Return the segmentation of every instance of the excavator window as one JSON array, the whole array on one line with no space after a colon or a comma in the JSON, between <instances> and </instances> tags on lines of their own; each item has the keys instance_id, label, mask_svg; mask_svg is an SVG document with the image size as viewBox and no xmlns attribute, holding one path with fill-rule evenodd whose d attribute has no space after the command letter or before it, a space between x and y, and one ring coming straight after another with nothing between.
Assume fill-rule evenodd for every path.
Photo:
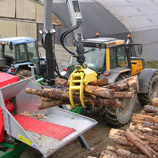
<instances>
[{"instance_id":1,"label":"excavator window","mask_svg":"<svg viewBox=\"0 0 158 158\"><path fill-rule=\"evenodd\" d=\"M106 59L105 58L106 51L105 48L98 48L84 47L85 55L84 53L85 57L85 62L88 66L88 67L96 72L99 72L97 73L105 71L106 68L105 63ZM75 57L73 57L72 60L72 65L78 65L79 63L78 64ZM75 47L74 52L76 49Z\"/></svg>"},{"instance_id":2,"label":"excavator window","mask_svg":"<svg viewBox=\"0 0 158 158\"><path fill-rule=\"evenodd\" d=\"M110 68L120 67L125 68L126 66L126 60L125 51L125 47L123 46L119 46L121 47L114 47L110 48Z\"/></svg>"}]
</instances>

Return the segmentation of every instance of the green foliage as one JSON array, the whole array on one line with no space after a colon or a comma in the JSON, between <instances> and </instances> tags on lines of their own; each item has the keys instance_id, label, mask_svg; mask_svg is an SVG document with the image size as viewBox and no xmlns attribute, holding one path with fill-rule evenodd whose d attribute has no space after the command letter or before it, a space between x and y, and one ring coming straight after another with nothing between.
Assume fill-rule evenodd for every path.
<instances>
[{"instance_id":1,"label":"green foliage","mask_svg":"<svg viewBox=\"0 0 158 158\"><path fill-rule=\"evenodd\" d=\"M146 68L151 68L158 69L158 61L147 61L146 64Z\"/></svg>"}]
</instances>

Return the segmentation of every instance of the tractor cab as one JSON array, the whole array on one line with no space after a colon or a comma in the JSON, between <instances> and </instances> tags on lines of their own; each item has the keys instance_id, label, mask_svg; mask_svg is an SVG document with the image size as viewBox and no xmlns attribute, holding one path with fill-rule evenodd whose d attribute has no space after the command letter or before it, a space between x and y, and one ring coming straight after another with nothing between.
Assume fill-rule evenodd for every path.
<instances>
[{"instance_id":1,"label":"tractor cab","mask_svg":"<svg viewBox=\"0 0 158 158\"><path fill-rule=\"evenodd\" d=\"M36 69L35 70L37 74L39 74L40 68L40 59L37 51L35 39L28 37L15 37L11 38L4 38L0 39L0 71L7 72L11 74L16 74L16 72L20 69L24 69L31 70L30 65L35 66Z\"/></svg>"},{"instance_id":2,"label":"tractor cab","mask_svg":"<svg viewBox=\"0 0 158 158\"><path fill-rule=\"evenodd\" d=\"M87 64L89 68L97 72L98 76L108 76L114 72L118 74L126 72L131 75L134 75L139 73L143 68L143 64L142 59L138 58L135 53L135 49L134 46L138 45L139 47L139 44L125 44L125 41L123 40L118 39L114 38L110 38L98 37L99 38L88 39L84 39L83 41L85 60L85 64ZM74 65L79 65L76 60L76 59L77 58L72 56L71 61L71 65L76 66ZM76 52L76 46L73 51ZM132 51L133 53L130 52Z\"/></svg>"}]
</instances>

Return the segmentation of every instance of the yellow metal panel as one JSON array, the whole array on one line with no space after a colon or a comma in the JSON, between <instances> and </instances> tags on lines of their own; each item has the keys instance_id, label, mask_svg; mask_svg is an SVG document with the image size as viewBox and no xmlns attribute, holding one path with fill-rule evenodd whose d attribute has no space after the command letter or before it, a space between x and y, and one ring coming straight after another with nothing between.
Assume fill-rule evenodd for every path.
<instances>
[{"instance_id":1,"label":"yellow metal panel","mask_svg":"<svg viewBox=\"0 0 158 158\"><path fill-rule=\"evenodd\" d=\"M28 19L35 20L35 2L28 0L16 0L16 18L24 19Z\"/></svg>"},{"instance_id":2,"label":"yellow metal panel","mask_svg":"<svg viewBox=\"0 0 158 158\"><path fill-rule=\"evenodd\" d=\"M34 37L33 38L37 39L37 24L35 23L19 22L17 22L17 36Z\"/></svg>"},{"instance_id":3,"label":"yellow metal panel","mask_svg":"<svg viewBox=\"0 0 158 158\"><path fill-rule=\"evenodd\" d=\"M110 69L110 53L109 48L106 48L106 70L109 71Z\"/></svg>"},{"instance_id":4,"label":"yellow metal panel","mask_svg":"<svg viewBox=\"0 0 158 158\"><path fill-rule=\"evenodd\" d=\"M143 69L143 67L142 60L131 60L131 64L132 74L133 75L139 74ZM132 65L132 63L133 63L133 64Z\"/></svg>"},{"instance_id":5,"label":"yellow metal panel","mask_svg":"<svg viewBox=\"0 0 158 158\"><path fill-rule=\"evenodd\" d=\"M16 22L15 21L1 20L0 21L0 36L7 37L15 37L16 35Z\"/></svg>"},{"instance_id":6,"label":"yellow metal panel","mask_svg":"<svg viewBox=\"0 0 158 158\"><path fill-rule=\"evenodd\" d=\"M131 71L131 69L128 69L120 71L120 73L124 73L130 71Z\"/></svg>"},{"instance_id":7,"label":"yellow metal panel","mask_svg":"<svg viewBox=\"0 0 158 158\"><path fill-rule=\"evenodd\" d=\"M124 40L120 40L116 41L109 42L105 45L109 48L110 47L112 47L120 45L125 44Z\"/></svg>"},{"instance_id":8,"label":"yellow metal panel","mask_svg":"<svg viewBox=\"0 0 158 158\"><path fill-rule=\"evenodd\" d=\"M15 0L0 0L0 17L4 17L15 18Z\"/></svg>"},{"instance_id":9,"label":"yellow metal panel","mask_svg":"<svg viewBox=\"0 0 158 158\"><path fill-rule=\"evenodd\" d=\"M118 40L120 41L116 41L116 45L120 45L125 44L124 40Z\"/></svg>"}]
</instances>

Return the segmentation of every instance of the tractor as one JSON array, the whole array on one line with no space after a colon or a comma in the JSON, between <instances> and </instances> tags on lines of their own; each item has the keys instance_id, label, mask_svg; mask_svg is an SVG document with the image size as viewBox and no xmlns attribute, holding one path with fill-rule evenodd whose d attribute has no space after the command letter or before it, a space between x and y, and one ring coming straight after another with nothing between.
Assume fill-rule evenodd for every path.
<instances>
[{"instance_id":1,"label":"tractor","mask_svg":"<svg viewBox=\"0 0 158 158\"><path fill-rule=\"evenodd\" d=\"M80 89L80 100L82 105L84 101L83 98L83 87L88 83L84 83L85 79L89 81L97 80L95 77L97 72L97 78L107 78L109 84L128 78L130 76L138 75L139 85L138 100L143 104L150 104L153 98L158 96L158 87L157 89L158 82L158 78L157 74L158 70L155 69L145 68L145 60L139 57L142 53L143 45L141 44L135 44L131 42L131 35L127 35L127 41L119 39L113 38L103 37L99 37L99 33L96 34L96 38L83 39L82 30L82 25L83 19L81 15L80 8L78 0L69 0L67 2L71 19L72 25L73 27L64 32L61 36L60 40L61 44L71 55L69 63L70 65L65 69L66 71L60 74L69 81L69 96L71 105L73 105L73 91ZM109 124L113 126L123 126L129 122L136 104L137 102L137 97L136 92L132 99L119 99L123 104L120 109L115 109L111 107L105 107L99 108L95 107L99 113L105 120ZM65 37L72 32L74 32L74 38L75 36L74 45L74 50L72 51L66 48L64 41ZM73 76L77 75L76 78L80 78L80 81L75 81ZM86 107L85 104L81 106ZM76 88L80 86L80 88Z\"/></svg>"},{"instance_id":2,"label":"tractor","mask_svg":"<svg viewBox=\"0 0 158 158\"><path fill-rule=\"evenodd\" d=\"M134 44L130 43L129 37L126 43L122 40L113 38L108 38L98 37L96 38L83 40L83 44L85 60L85 64L92 70L98 74L97 78L108 78L108 85L118 81L122 80L134 75L139 75L139 92L138 97L139 101L143 104L147 104L151 103L152 99L158 96L158 91L156 86L158 83L158 77L156 73L158 70L154 69L145 68L145 60L137 56L142 54L142 44ZM105 119L107 123L113 126L120 126L124 125L129 122L130 119L137 101L137 94L131 99L120 99L123 103L122 108L118 109L111 108L107 107L103 107L98 109L100 115ZM75 69L75 65L81 65L77 61L76 56L77 52L77 45L74 49L74 56L72 54L69 62L70 66L66 69L65 74L62 72L63 77L68 79Z\"/></svg>"},{"instance_id":3,"label":"tractor","mask_svg":"<svg viewBox=\"0 0 158 158\"><path fill-rule=\"evenodd\" d=\"M0 41L0 71L15 75L21 75L27 77L29 77L35 74L45 76L44 72L46 72L46 63L45 58L39 57L38 51L37 50L36 43L35 39L28 37L14 37L10 38L1 38Z\"/></svg>"}]
</instances>

